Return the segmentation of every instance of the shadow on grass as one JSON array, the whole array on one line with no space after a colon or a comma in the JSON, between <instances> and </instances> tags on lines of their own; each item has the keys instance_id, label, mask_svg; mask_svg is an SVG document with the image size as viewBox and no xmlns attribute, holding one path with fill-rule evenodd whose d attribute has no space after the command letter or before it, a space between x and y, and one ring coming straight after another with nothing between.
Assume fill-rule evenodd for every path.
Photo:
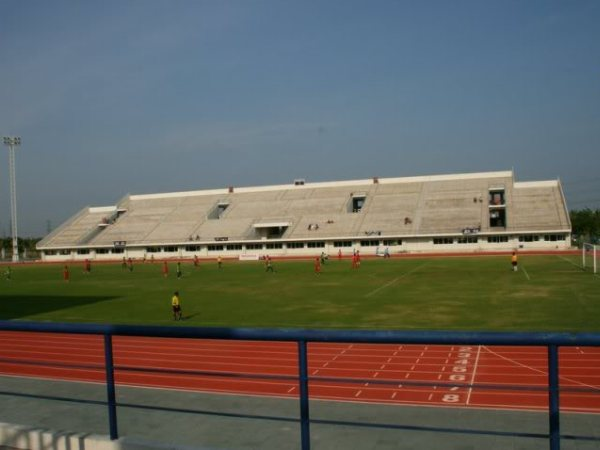
<instances>
[{"instance_id":1,"label":"shadow on grass","mask_svg":"<svg viewBox=\"0 0 600 450\"><path fill-rule=\"evenodd\" d=\"M101 302L118 298L113 296L50 296L28 295L0 295L0 320L12 320L34 315L48 313Z\"/></svg>"}]
</instances>

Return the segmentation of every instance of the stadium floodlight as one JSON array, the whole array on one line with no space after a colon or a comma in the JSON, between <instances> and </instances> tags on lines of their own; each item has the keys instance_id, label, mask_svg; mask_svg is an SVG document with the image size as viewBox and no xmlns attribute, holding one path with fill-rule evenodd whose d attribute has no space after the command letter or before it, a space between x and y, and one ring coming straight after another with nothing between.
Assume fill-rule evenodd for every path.
<instances>
[{"instance_id":1,"label":"stadium floodlight","mask_svg":"<svg viewBox=\"0 0 600 450\"><path fill-rule=\"evenodd\" d=\"M15 159L14 149L21 145L21 137L14 137L4 136L3 141L4 145L8 146L9 150L9 169L10 183L11 205L11 217L12 239L13 252L12 259L13 262L18 262L19 260L18 246L17 219L16 192L16 182Z\"/></svg>"}]
</instances>

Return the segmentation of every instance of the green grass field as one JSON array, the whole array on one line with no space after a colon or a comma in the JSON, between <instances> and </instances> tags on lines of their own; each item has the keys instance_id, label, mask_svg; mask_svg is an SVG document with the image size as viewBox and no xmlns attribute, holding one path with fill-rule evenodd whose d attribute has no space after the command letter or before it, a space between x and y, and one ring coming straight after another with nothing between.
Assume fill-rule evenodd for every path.
<instances>
[{"instance_id":1,"label":"green grass field","mask_svg":"<svg viewBox=\"0 0 600 450\"><path fill-rule=\"evenodd\" d=\"M600 331L600 277L580 270L577 256L533 256L521 255L519 272L510 272L510 258L506 256L429 258L365 259L359 270L351 270L349 260L326 262L320 275L315 275L313 261L274 261L275 273L266 273L263 262L226 262L220 271L215 262L203 261L197 269L189 262L182 263L183 276L179 281L175 275L175 263L170 263L170 277L163 278L160 263L136 264L133 272L122 269L120 264L94 264L90 275L84 275L82 263L71 264L71 282L63 282L61 265L12 266L12 280L0 280L0 319L48 321L204 326L331 328L423 330L556 331ZM170 309L170 298L174 290L180 291L185 321L173 322Z\"/></svg>"}]
</instances>

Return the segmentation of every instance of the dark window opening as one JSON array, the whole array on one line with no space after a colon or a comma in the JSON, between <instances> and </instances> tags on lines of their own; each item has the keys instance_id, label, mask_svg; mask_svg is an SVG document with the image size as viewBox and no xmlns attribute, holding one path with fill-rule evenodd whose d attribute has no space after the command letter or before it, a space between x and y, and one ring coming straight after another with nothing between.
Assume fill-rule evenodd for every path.
<instances>
[{"instance_id":1,"label":"dark window opening","mask_svg":"<svg viewBox=\"0 0 600 450\"><path fill-rule=\"evenodd\" d=\"M489 211L490 228L491 227L506 227L506 211L503 209L493 209Z\"/></svg>"}]
</instances>

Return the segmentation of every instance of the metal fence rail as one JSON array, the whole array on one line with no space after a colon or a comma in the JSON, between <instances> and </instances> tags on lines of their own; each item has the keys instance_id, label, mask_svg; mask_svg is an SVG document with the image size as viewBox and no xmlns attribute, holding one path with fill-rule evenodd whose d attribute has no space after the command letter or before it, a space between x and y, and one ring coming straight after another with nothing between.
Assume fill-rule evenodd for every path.
<instances>
[{"instance_id":1,"label":"metal fence rail","mask_svg":"<svg viewBox=\"0 0 600 450\"><path fill-rule=\"evenodd\" d=\"M391 428L414 429L435 431L532 437L548 439L550 450L559 450L561 442L559 405L559 347L572 346L600 346L600 333L509 333L487 332L411 332L389 331L345 331L282 329L215 328L138 326L24 322L26 321L0 321L0 330L98 335L104 337L104 367L106 379L108 418L110 439L119 438L117 422L117 405L115 387L112 336L132 336L234 340L279 341L296 342L298 350L298 376L292 378L298 381L300 389L299 401L301 446L303 450L310 450L309 380L331 380L325 377L308 377L307 343L314 342L377 343L398 344L484 345L539 346L547 348L548 358L548 394L548 413L549 433L545 434L490 432L473 430L437 429L422 427L404 427L391 424L380 425ZM592 437L561 436L568 439L598 440ZM478 388L498 389L497 385L477 385ZM452 386L473 387L473 384L453 383ZM312 423L328 423L322 420L313 420ZM375 426L356 423L351 423L355 426ZM428 383L418 382L413 385L427 385Z\"/></svg>"}]
</instances>

